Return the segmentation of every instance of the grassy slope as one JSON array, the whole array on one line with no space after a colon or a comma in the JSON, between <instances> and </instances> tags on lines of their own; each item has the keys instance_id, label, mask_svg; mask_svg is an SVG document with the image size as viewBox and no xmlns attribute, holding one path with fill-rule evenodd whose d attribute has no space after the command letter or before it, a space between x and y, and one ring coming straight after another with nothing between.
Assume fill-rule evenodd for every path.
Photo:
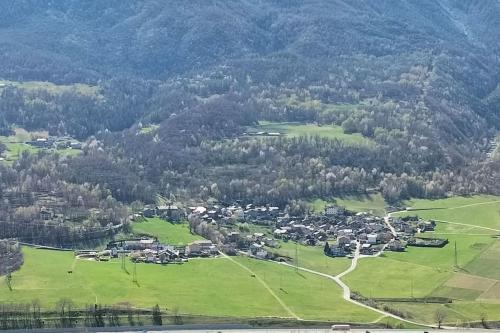
<instances>
[{"instance_id":1,"label":"grassy slope","mask_svg":"<svg viewBox=\"0 0 500 333\"><path fill-rule=\"evenodd\" d=\"M282 122L284 123L261 121L254 129L255 131L278 132L284 134L288 137L313 136L317 135L321 137L340 140L350 144L361 144L370 145L374 143L370 140L365 138L360 134L345 134L341 126L327 125L320 126L313 124L290 123Z\"/></svg>"},{"instance_id":2,"label":"grassy slope","mask_svg":"<svg viewBox=\"0 0 500 333\"><path fill-rule=\"evenodd\" d=\"M190 243L195 240L202 239L200 236L190 233L188 225L184 223L178 224L174 224L158 218L149 218L142 222L135 222L132 227L134 233L147 234L158 238L162 242L174 245Z\"/></svg>"},{"instance_id":3,"label":"grassy slope","mask_svg":"<svg viewBox=\"0 0 500 333\"><path fill-rule=\"evenodd\" d=\"M424 218L433 219L456 222L467 224L487 227L491 228L500 229L500 198L492 196L484 196L464 197L456 197L438 200L413 200L408 202L407 206L411 207L413 211L408 214L414 215L416 214Z\"/></svg>"},{"instance_id":4,"label":"grassy slope","mask_svg":"<svg viewBox=\"0 0 500 333\"><path fill-rule=\"evenodd\" d=\"M423 297L429 294L438 286L443 283L450 277L451 273L440 269L415 264L386 258L368 258L360 260L356 270L343 279L350 286L352 290L368 297L381 298L404 298L411 297L412 293L412 282L413 284L413 293L414 297Z\"/></svg>"},{"instance_id":5,"label":"grassy slope","mask_svg":"<svg viewBox=\"0 0 500 333\"><path fill-rule=\"evenodd\" d=\"M319 276L302 272L297 272L292 268L285 268L275 263L254 260L242 257L237 259L263 279L266 284L301 318L312 318L325 319L342 318L346 321L353 322L361 322L372 321L381 316L374 312L369 311L342 300L341 296L341 289L332 281ZM275 266L280 266L277 270Z\"/></svg>"},{"instance_id":6,"label":"grassy slope","mask_svg":"<svg viewBox=\"0 0 500 333\"><path fill-rule=\"evenodd\" d=\"M8 290L5 283L0 283L0 302L27 302L37 298L46 306L52 305L61 298L70 298L79 305L97 303L110 304L128 302L141 307L149 307L157 303L163 308L178 308L180 312L213 315L244 316L290 316L287 312L260 282L247 271L227 259L196 259L182 265L167 265L137 264L138 285L132 282L132 276L121 270L119 261L99 262L75 260L71 252L62 252L24 248L25 262L20 271L14 273L12 281L13 291ZM367 322L375 320L379 315L354 306L341 300L339 288L328 280L306 273L297 274L293 269L273 263L262 262L244 258L235 258L240 262L247 266L256 274L300 317L311 319L322 319L346 321ZM71 275L66 272L70 269L74 270ZM128 270L132 271L132 265L128 264Z\"/></svg>"},{"instance_id":7,"label":"grassy slope","mask_svg":"<svg viewBox=\"0 0 500 333\"><path fill-rule=\"evenodd\" d=\"M282 255L293 258L292 264L295 264L296 250L297 249L299 260L298 265L310 269L332 275L336 275L347 269L350 265L350 260L346 258L333 258L325 256L323 252L323 246L310 246L296 245L292 242L282 242L280 249L272 249L271 251L277 252Z\"/></svg>"},{"instance_id":8,"label":"grassy slope","mask_svg":"<svg viewBox=\"0 0 500 333\"><path fill-rule=\"evenodd\" d=\"M490 320L500 320L500 302L486 286L484 290L476 290L478 282L484 283L484 278L500 279L500 269L495 261L500 252L500 241L494 237L496 231L474 228L475 224L494 228L500 221L498 197L486 196L478 196L468 198L457 197L444 200L415 200L408 203L412 208L425 210L406 212L399 215L417 215L430 219L440 219L472 226L467 226L438 223L435 233L426 233L422 236L432 236L450 239L450 244L442 249L408 248L406 253L387 253L384 257L378 258L362 259L356 271L348 275L345 279L352 289L359 291L366 296L381 297L411 297L412 283L414 297L430 296L442 296L458 299L451 304L441 305L436 304L392 303L388 305L402 311L412 313L412 318L433 323L435 311L440 308L447 312L447 321L451 323L478 320L481 312L488 313ZM449 283L452 279L456 282L461 276L468 277L472 281L470 286L450 287ZM455 268L454 249L455 240L457 247L459 268ZM485 304L485 297L490 297ZM484 293L494 296L484 296Z\"/></svg>"}]
</instances>

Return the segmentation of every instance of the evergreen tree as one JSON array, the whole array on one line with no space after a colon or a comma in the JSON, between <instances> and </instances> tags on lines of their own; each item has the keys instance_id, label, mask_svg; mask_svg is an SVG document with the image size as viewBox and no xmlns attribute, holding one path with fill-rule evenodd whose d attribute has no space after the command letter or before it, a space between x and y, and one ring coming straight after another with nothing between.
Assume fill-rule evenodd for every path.
<instances>
[{"instance_id":1,"label":"evergreen tree","mask_svg":"<svg viewBox=\"0 0 500 333\"><path fill-rule=\"evenodd\" d=\"M331 254L330 253L330 247L328 242L326 242L324 248L324 253L327 255Z\"/></svg>"}]
</instances>

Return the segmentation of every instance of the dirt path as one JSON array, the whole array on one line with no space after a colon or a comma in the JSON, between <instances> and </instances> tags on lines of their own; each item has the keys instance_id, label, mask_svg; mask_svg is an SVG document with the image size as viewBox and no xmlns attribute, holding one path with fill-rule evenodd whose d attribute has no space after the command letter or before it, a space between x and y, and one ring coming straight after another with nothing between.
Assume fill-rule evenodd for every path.
<instances>
[{"instance_id":1,"label":"dirt path","mask_svg":"<svg viewBox=\"0 0 500 333\"><path fill-rule=\"evenodd\" d=\"M444 220L439 220L435 219L433 220L437 222L466 227L487 230L496 232L500 232L500 229L498 229L482 226L462 223ZM446 208L439 210L453 210L460 209L477 206L496 204L500 203L500 199L495 201L492 201L476 203L459 206ZM391 230L394 236L396 232L390 223L390 219L393 214L407 212L414 212L419 210L417 209L415 210L407 210L392 212L387 214L384 218L385 222Z\"/></svg>"},{"instance_id":2,"label":"dirt path","mask_svg":"<svg viewBox=\"0 0 500 333\"><path fill-rule=\"evenodd\" d=\"M342 288L343 292L343 298L344 300L356 305L373 311L378 313L384 317L389 317L414 325L426 327L434 327L434 326L422 323L419 323L411 321L393 314L365 304L352 299L350 289L340 278L344 276L355 270L359 258L361 258L359 255L359 243L355 255L349 268L343 272L335 276L330 275L309 269L301 267L297 267L293 265L286 263L277 263L287 266L291 267L327 278L334 281L338 285Z\"/></svg>"},{"instance_id":3,"label":"dirt path","mask_svg":"<svg viewBox=\"0 0 500 333\"><path fill-rule=\"evenodd\" d=\"M232 262L248 272L257 279L258 282L274 297L283 308L284 310L290 314L290 316L298 320L303 320L293 312L284 302L278 295L276 295L266 282L263 280L254 272L249 268L242 264L238 262L232 258L221 252L220 253L221 255Z\"/></svg>"},{"instance_id":4,"label":"dirt path","mask_svg":"<svg viewBox=\"0 0 500 333\"><path fill-rule=\"evenodd\" d=\"M470 204L459 206L454 207L446 208L447 210L451 210L464 208L483 205L495 204L500 203L500 200L495 200L497 201L491 201L478 203Z\"/></svg>"},{"instance_id":5,"label":"dirt path","mask_svg":"<svg viewBox=\"0 0 500 333\"><path fill-rule=\"evenodd\" d=\"M468 224L456 222L449 221L443 220L437 220L435 219L434 221L447 224L463 226L479 229L487 230L496 232L500 232L500 229L491 228L482 226Z\"/></svg>"}]
</instances>

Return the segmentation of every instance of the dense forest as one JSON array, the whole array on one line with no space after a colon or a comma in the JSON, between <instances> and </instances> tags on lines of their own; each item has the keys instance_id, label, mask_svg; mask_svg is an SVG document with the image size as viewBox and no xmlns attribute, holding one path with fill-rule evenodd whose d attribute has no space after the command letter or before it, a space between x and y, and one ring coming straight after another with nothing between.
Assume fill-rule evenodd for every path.
<instances>
[{"instance_id":1,"label":"dense forest","mask_svg":"<svg viewBox=\"0 0 500 333\"><path fill-rule=\"evenodd\" d=\"M23 155L15 164L0 166L0 224L4 236L35 241L32 234L47 230L43 241L53 245L83 239L109 225L127 224L127 204L154 203L158 194L179 201L240 201L285 206L312 199L380 191L390 204L412 197L436 198L452 194L500 193L500 161L487 155L500 125L500 4L495 0L357 1L218 1L80 1L19 0L0 4L0 50L4 56L0 66L0 105L0 135L9 135L17 126L30 131L47 130L51 136L69 135L86 142L81 155L70 158L49 154ZM360 133L371 144L361 145L313 135L301 137L254 137L245 134L260 121L289 122L340 126L345 134ZM48 192L56 205L48 207L61 215L63 203L83 217L49 226L38 218ZM44 81L54 82L60 89L28 88L15 82ZM0 143L0 154L7 149ZM53 234L49 228L60 228Z\"/></svg>"}]
</instances>

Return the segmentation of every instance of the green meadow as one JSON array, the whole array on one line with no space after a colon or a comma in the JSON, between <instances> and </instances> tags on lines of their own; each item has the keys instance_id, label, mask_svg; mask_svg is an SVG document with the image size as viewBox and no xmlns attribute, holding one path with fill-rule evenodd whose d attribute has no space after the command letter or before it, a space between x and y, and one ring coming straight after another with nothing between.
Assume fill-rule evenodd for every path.
<instances>
[{"instance_id":1,"label":"green meadow","mask_svg":"<svg viewBox=\"0 0 500 333\"><path fill-rule=\"evenodd\" d=\"M150 307L158 303L162 309L176 309L181 313L241 317L282 317L360 322L371 322L380 317L377 313L356 306L342 300L340 289L332 281L309 273L297 272L292 268L275 263L265 262L241 257L206 259L192 259L188 263L167 265L137 264L136 269L138 282L134 284L132 276L133 265L127 262L126 271L121 269L120 261L99 262L75 259L72 252L64 252L27 248L23 248L25 262L20 270L12 274L12 292L8 289L6 283L0 284L0 302L29 302L36 298L46 307L53 306L60 298L68 298L80 306L97 303L104 304L119 304L128 303L138 307Z\"/></svg>"},{"instance_id":2,"label":"green meadow","mask_svg":"<svg viewBox=\"0 0 500 333\"><path fill-rule=\"evenodd\" d=\"M331 139L337 139L350 144L361 145L370 145L374 143L372 141L364 137L360 133L349 134L345 134L341 126L329 125L304 124L300 123L284 122L276 122L260 121L258 125L252 128L253 131L276 132L289 137L316 136Z\"/></svg>"},{"instance_id":3,"label":"green meadow","mask_svg":"<svg viewBox=\"0 0 500 333\"><path fill-rule=\"evenodd\" d=\"M153 218L147 218L142 221L132 223L132 231L137 234L144 234L159 238L160 243L161 242L173 245L184 245L196 240L202 239L201 237L195 234L190 234L189 227L186 223L172 223L157 217Z\"/></svg>"},{"instance_id":4,"label":"green meadow","mask_svg":"<svg viewBox=\"0 0 500 333\"><path fill-rule=\"evenodd\" d=\"M442 248L426 248L410 247L403 253L386 252L381 257L361 259L356 270L343 279L354 290L367 297L393 299L387 306L403 312L412 318L430 323L434 321L434 315L437 309L445 311L448 323L478 321L482 312L487 313L490 320L500 320L500 266L498 260L500 253L500 242L496 228L500 228L500 198L491 196L475 196L471 197L456 197L439 200L413 200L406 203L411 210L394 214L399 216L410 215L417 215L423 218L437 220L436 231L421 234L422 237L435 237L449 239L449 244ZM412 302L397 302L398 299L431 296L451 298L452 303L440 304L427 304Z\"/></svg>"},{"instance_id":5,"label":"green meadow","mask_svg":"<svg viewBox=\"0 0 500 333\"><path fill-rule=\"evenodd\" d=\"M324 255L323 251L324 247L322 246L304 246L290 241L288 242L280 242L280 249L269 249L270 251L275 252L283 256L291 258L289 263L295 265L297 261L296 258L298 258L298 266L331 275L336 275L346 270L350 266L351 262L348 258L334 258Z\"/></svg>"},{"instance_id":6,"label":"green meadow","mask_svg":"<svg viewBox=\"0 0 500 333\"><path fill-rule=\"evenodd\" d=\"M14 134L10 136L0 136L0 143L3 143L6 147L5 157L5 161L7 164L11 164L20 158L24 152L32 154L36 153L39 151L48 151L59 154L61 156L66 156L70 157L77 156L83 152L79 149L73 149L69 148L61 149L41 149L27 144L24 142L31 140L33 135L39 135L43 137L49 134L46 132L29 132L25 130L20 128L16 128Z\"/></svg>"},{"instance_id":7,"label":"green meadow","mask_svg":"<svg viewBox=\"0 0 500 333\"><path fill-rule=\"evenodd\" d=\"M261 261L244 257L192 259L187 263L167 265L136 264L138 282L134 283L132 278L133 264L127 261L126 271L122 270L119 260L100 262L74 259L73 253L24 248L25 262L21 269L12 275L12 292L5 283L0 283L0 302L27 302L38 298L46 308L52 306L61 298L69 298L79 305L98 303L105 304L128 303L138 307L150 307L157 303L164 309L175 309L182 313L239 317L277 317L366 323L386 320L378 314L344 301L339 287L331 280L277 263ZM357 269L343 278L353 291L370 298L382 299L385 306L401 312L409 319L419 322L434 323L436 310L445 311L447 324L465 323L479 320L484 313L490 320L500 320L500 269L497 261L500 254L500 243L495 230L477 228L477 226L494 226L499 209L498 198L486 196L432 201L415 199L410 205L418 210L400 213L410 215L418 214L425 218L448 221L438 223L435 231L421 234L425 237L447 238L450 243L442 249L409 247L405 253L386 252L380 257L359 259ZM282 242L276 252L291 258L290 262L320 272L336 275L351 265L349 259L324 257L322 246L308 247L289 242ZM156 218L133 224L133 232L152 235L167 243L184 244L199 238L189 233L187 224L173 224ZM421 298L431 296L449 298L452 303L422 303L407 301L412 298ZM350 206L365 206L354 203Z\"/></svg>"},{"instance_id":8,"label":"green meadow","mask_svg":"<svg viewBox=\"0 0 500 333\"><path fill-rule=\"evenodd\" d=\"M454 197L446 199L434 200L410 200L406 204L411 210L402 214L406 215L417 215L423 218L439 220L465 224L467 225L485 227L500 230L500 197L481 195L483 196L463 197Z\"/></svg>"}]
</instances>

